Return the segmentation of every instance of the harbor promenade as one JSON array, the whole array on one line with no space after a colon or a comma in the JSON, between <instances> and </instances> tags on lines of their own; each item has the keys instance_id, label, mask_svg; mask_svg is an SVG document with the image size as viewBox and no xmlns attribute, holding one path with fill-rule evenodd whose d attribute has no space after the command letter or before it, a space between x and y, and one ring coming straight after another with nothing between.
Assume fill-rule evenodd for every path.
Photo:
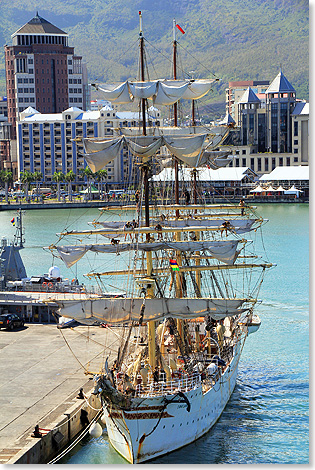
<instances>
[{"instance_id":1,"label":"harbor promenade","mask_svg":"<svg viewBox=\"0 0 315 470\"><path fill-rule=\"evenodd\" d=\"M85 374L82 365L97 373L104 364L104 346L109 344L114 358L118 345L118 337L116 333L100 327L79 326L73 329L65 329L60 332L54 324L26 324L24 328L11 331L0 329L0 405L1 409L0 420L0 464L13 463L28 463L24 461L19 461L35 442L41 440L31 437L36 425L45 430L44 434L49 430L58 431L58 423L67 420L67 410L71 409L79 410L83 405L88 408L87 401L76 398L82 387L86 395L92 390L94 385L90 375ZM34 461L29 463L47 463Z\"/></svg>"},{"instance_id":2,"label":"harbor promenade","mask_svg":"<svg viewBox=\"0 0 315 470\"><path fill-rule=\"evenodd\" d=\"M134 202L127 203L123 200L104 201L100 200L93 200L89 201L77 201L73 202L65 201L67 202L59 201L61 202L53 201L37 202L33 201L28 203L23 201L18 203L14 202L6 203L0 203L0 211L15 211L19 209L27 210L58 209L92 208L111 207L117 207L117 209L128 204L132 205ZM252 197L244 199L246 204L277 203L283 204L284 203L309 203L309 197L301 197L297 198L291 197L269 196L267 197ZM234 198L214 197L216 198L207 198L203 201L207 204L222 204L233 203L238 204L240 200L240 197ZM164 200L164 205L171 205L175 202L171 200ZM149 203L154 205L154 200ZM185 204L183 199L181 203Z\"/></svg>"}]
</instances>

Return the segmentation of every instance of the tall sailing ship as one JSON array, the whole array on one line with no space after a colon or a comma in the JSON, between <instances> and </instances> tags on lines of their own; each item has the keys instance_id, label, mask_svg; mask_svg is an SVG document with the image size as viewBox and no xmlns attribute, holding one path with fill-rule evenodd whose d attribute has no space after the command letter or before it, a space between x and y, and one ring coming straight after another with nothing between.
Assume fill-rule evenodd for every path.
<instances>
[{"instance_id":1,"label":"tall sailing ship","mask_svg":"<svg viewBox=\"0 0 315 470\"><path fill-rule=\"evenodd\" d=\"M87 275L97 280L118 279L119 294L87 295L76 300L58 300L61 315L86 324L101 322L122 338L115 361L110 355L100 372L95 375L95 393L99 394L104 412L103 417L112 446L130 463L141 463L189 444L208 432L221 415L235 387L240 357L248 334L258 329L260 321L254 314L260 288L266 269L273 266L256 255L251 235L256 236L265 220L257 216L253 207L228 204L209 205L200 201L197 187L198 169L206 164L216 168L230 162L226 154L214 151L228 132L227 128L199 128L194 125L185 131L177 126L177 104L180 99L198 99L210 90L213 80L178 80L176 74L176 43L174 23L174 76L172 80L147 81L145 76L142 19L140 12L140 81L127 81L120 85L98 87L109 101L123 103L139 99L142 112L142 133L137 135L134 129L121 129L121 135L106 139L84 139L85 158L93 172L102 168L119 154L123 146L127 147L141 171L139 189L135 195L135 204L117 208L109 206L101 211L106 220L93 221L94 228L61 232L59 243L49 248L70 267L89 252L102 254L116 268L101 272L92 272ZM171 157L173 161L175 178L174 203L166 204L160 191L158 200L153 200L150 179L152 166ZM146 122L147 99L152 99L155 105L165 104L174 107L174 127L165 128L149 127ZM192 168L192 202L186 199L183 204L180 197L179 172L182 165ZM64 238L72 238L73 243L64 244ZM113 220L113 215L119 215L119 220ZM114 263L111 256L119 256Z\"/></svg>"}]
</instances>

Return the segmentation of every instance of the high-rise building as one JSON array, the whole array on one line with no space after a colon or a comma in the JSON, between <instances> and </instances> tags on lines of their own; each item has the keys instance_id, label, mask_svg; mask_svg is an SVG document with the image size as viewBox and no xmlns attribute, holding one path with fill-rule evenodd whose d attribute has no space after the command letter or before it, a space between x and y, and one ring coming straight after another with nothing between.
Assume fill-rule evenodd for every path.
<instances>
[{"instance_id":1,"label":"high-rise building","mask_svg":"<svg viewBox=\"0 0 315 470\"><path fill-rule=\"evenodd\" d=\"M71 106L78 106L85 109L87 100L84 94L88 88L83 81L87 81L87 75L83 70L81 57L75 55L73 47L68 47L68 34L41 17L37 13L35 17L23 26L12 35L12 45L5 45L5 55L8 119L12 126L12 138L16 140L16 123L19 113L30 106L43 113L59 113Z\"/></svg>"}]
</instances>

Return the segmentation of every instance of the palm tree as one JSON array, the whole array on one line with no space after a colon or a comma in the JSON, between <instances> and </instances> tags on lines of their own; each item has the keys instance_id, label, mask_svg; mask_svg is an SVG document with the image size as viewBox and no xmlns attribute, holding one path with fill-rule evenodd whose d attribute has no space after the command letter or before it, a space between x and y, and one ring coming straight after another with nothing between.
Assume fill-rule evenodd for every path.
<instances>
[{"instance_id":1,"label":"palm tree","mask_svg":"<svg viewBox=\"0 0 315 470\"><path fill-rule=\"evenodd\" d=\"M42 181L43 177L42 173L38 171L35 171L33 175L33 181L37 182L36 183L36 192L37 194L36 199L38 203L39 197L39 182Z\"/></svg>"},{"instance_id":2,"label":"palm tree","mask_svg":"<svg viewBox=\"0 0 315 470\"><path fill-rule=\"evenodd\" d=\"M34 180L34 175L30 171L26 170L25 171L20 173L20 181L24 184L25 190L25 195L27 203L29 201L28 192L30 183Z\"/></svg>"},{"instance_id":3,"label":"palm tree","mask_svg":"<svg viewBox=\"0 0 315 470\"><path fill-rule=\"evenodd\" d=\"M89 193L88 199L90 200L92 199L91 194L91 184L93 179L94 181L95 175L89 167L88 166L83 170L82 171L82 175L87 178L88 182L88 195Z\"/></svg>"},{"instance_id":4,"label":"palm tree","mask_svg":"<svg viewBox=\"0 0 315 470\"><path fill-rule=\"evenodd\" d=\"M108 174L107 170L105 169L101 169L95 173L96 179L98 181L99 199L100 199L101 194L103 197L103 182L106 178Z\"/></svg>"},{"instance_id":5,"label":"palm tree","mask_svg":"<svg viewBox=\"0 0 315 470\"><path fill-rule=\"evenodd\" d=\"M5 202L8 203L8 189L9 183L13 181L13 175L11 171L9 170L1 170L0 173L0 180L5 183Z\"/></svg>"},{"instance_id":6,"label":"palm tree","mask_svg":"<svg viewBox=\"0 0 315 470\"><path fill-rule=\"evenodd\" d=\"M55 172L53 175L53 181L57 182L57 188L58 198L58 202L60 202L60 185L64 180L64 175L60 170L59 172Z\"/></svg>"},{"instance_id":7,"label":"palm tree","mask_svg":"<svg viewBox=\"0 0 315 470\"><path fill-rule=\"evenodd\" d=\"M71 169L65 176L65 180L67 181L68 185L68 190L69 200L72 201L72 182L75 181L76 177L76 175Z\"/></svg>"}]
</instances>

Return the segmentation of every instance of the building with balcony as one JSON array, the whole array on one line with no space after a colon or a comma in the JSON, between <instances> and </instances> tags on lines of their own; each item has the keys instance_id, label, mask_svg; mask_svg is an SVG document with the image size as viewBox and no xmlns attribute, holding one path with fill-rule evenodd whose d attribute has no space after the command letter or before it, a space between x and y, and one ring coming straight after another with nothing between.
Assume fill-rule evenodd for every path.
<instances>
[{"instance_id":1,"label":"building with balcony","mask_svg":"<svg viewBox=\"0 0 315 470\"><path fill-rule=\"evenodd\" d=\"M82 183L81 173L87 165L84 158L84 152L82 138L88 137L93 138L102 138L120 135L121 127L136 128L139 124L139 114L130 112L116 112L108 105L96 111L83 111L76 107L71 107L60 113L52 114L41 113L33 108L29 107L20 113L20 120L17 125L18 133L18 162L19 174L26 170L31 172L40 171L43 175L43 182L48 183L52 182L54 173L59 172L65 174L72 170L77 176L75 183ZM123 149L120 155L104 167L107 171L106 183L113 185L135 183L138 177L138 170L132 163L132 159L127 149ZM160 122L159 118L148 115L147 117L153 124L158 126Z\"/></svg>"}]
</instances>

